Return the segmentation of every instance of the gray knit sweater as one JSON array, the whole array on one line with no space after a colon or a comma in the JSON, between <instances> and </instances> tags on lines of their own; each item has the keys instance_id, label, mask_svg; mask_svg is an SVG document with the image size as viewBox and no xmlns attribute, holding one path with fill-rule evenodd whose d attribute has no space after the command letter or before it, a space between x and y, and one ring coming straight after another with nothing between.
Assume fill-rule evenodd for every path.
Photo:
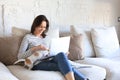
<instances>
[{"instance_id":1,"label":"gray knit sweater","mask_svg":"<svg viewBox=\"0 0 120 80\"><path fill-rule=\"evenodd\" d=\"M47 47L45 43L44 42L44 38L37 37L34 35L32 35L31 33L26 35L25 36L22 41L21 44L18 55L18 59L24 59L30 56L32 53L30 49L31 48L35 46L37 46L41 44Z\"/></svg>"}]
</instances>

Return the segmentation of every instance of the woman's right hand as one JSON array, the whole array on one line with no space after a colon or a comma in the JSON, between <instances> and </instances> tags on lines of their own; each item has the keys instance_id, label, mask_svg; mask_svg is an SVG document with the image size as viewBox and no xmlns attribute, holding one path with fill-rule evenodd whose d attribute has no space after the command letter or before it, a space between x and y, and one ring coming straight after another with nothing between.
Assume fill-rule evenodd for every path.
<instances>
[{"instance_id":1,"label":"woman's right hand","mask_svg":"<svg viewBox=\"0 0 120 80\"><path fill-rule=\"evenodd\" d=\"M48 50L48 48L46 48L46 47L42 45L37 45L39 46L35 46L39 49L37 50Z\"/></svg>"},{"instance_id":2,"label":"woman's right hand","mask_svg":"<svg viewBox=\"0 0 120 80\"><path fill-rule=\"evenodd\" d=\"M39 45L31 48L32 52L40 50L48 50L48 48L46 48L46 47L42 45Z\"/></svg>"}]
</instances>

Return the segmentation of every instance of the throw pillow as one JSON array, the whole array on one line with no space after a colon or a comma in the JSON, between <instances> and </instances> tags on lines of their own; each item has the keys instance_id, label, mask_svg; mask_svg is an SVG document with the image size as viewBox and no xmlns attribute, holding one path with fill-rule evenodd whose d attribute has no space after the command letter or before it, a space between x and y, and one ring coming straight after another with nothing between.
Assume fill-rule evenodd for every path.
<instances>
[{"instance_id":1,"label":"throw pillow","mask_svg":"<svg viewBox=\"0 0 120 80\"><path fill-rule=\"evenodd\" d=\"M97 57L111 57L116 56L115 52L119 49L119 43L117 35L115 28L116 27L107 27L109 28L105 27L107 28L96 28L91 30L92 39L95 51Z\"/></svg>"},{"instance_id":2,"label":"throw pillow","mask_svg":"<svg viewBox=\"0 0 120 80\"><path fill-rule=\"evenodd\" d=\"M78 26L71 26L71 34L75 35L78 34L82 34L83 38L83 42L84 40L83 45L84 45L83 48L84 46L83 50L85 57L94 57L95 55L92 43L91 34L90 35L91 28L89 26L85 25L80 25Z\"/></svg>"},{"instance_id":3,"label":"throw pillow","mask_svg":"<svg viewBox=\"0 0 120 80\"><path fill-rule=\"evenodd\" d=\"M23 36L28 33L30 33L30 31L28 30L15 27L12 27L12 34L15 35L19 36Z\"/></svg>"},{"instance_id":4,"label":"throw pillow","mask_svg":"<svg viewBox=\"0 0 120 80\"><path fill-rule=\"evenodd\" d=\"M7 65L10 65L14 63L17 59L17 55L21 40L22 40L22 37L21 36L17 37L19 36L11 36L7 37L0 37L0 61Z\"/></svg>"},{"instance_id":5,"label":"throw pillow","mask_svg":"<svg viewBox=\"0 0 120 80\"><path fill-rule=\"evenodd\" d=\"M77 60L84 59L83 45L83 35L82 34L79 34L75 35L71 35L70 41L70 45L69 48L70 54L68 56L69 59L72 60Z\"/></svg>"}]
</instances>

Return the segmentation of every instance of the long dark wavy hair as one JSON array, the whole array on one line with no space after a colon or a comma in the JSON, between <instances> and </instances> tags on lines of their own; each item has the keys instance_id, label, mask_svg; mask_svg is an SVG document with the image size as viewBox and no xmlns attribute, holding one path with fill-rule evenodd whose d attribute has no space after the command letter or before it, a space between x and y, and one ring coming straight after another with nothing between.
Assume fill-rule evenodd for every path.
<instances>
[{"instance_id":1,"label":"long dark wavy hair","mask_svg":"<svg viewBox=\"0 0 120 80\"><path fill-rule=\"evenodd\" d=\"M45 15L38 15L34 20L32 25L31 28L31 33L34 34L35 28L39 26L40 24L41 26L42 21L45 21L46 23L46 30L42 33L42 37L45 38L46 34L47 30L48 32L49 26L49 22Z\"/></svg>"}]
</instances>

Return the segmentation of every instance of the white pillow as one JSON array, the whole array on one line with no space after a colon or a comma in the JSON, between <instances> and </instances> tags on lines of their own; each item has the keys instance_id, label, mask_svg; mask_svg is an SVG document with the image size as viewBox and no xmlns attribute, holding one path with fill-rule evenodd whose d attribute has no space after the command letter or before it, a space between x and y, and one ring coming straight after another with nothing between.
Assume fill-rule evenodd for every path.
<instances>
[{"instance_id":1,"label":"white pillow","mask_svg":"<svg viewBox=\"0 0 120 80\"><path fill-rule=\"evenodd\" d=\"M91 28L89 26L85 25L80 25L78 26L71 26L71 34L75 35L78 34L82 34L83 36L83 52L86 58L87 57L91 57L95 56L93 47L91 37L91 33L90 35Z\"/></svg>"},{"instance_id":2,"label":"white pillow","mask_svg":"<svg viewBox=\"0 0 120 80\"><path fill-rule=\"evenodd\" d=\"M116 56L115 52L119 49L119 43L117 35L115 28L116 27L108 27L104 28L96 28L91 30L92 39L95 51L97 57L111 57Z\"/></svg>"}]
</instances>

